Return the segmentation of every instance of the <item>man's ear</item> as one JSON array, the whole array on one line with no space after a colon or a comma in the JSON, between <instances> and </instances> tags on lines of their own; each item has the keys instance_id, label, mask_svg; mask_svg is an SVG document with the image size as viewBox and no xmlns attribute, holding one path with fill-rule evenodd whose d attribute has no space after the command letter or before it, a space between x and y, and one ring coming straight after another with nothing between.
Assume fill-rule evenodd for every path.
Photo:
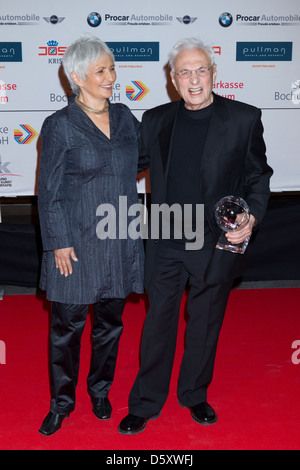
<instances>
[{"instance_id":1,"label":"man's ear","mask_svg":"<svg viewBox=\"0 0 300 470\"><path fill-rule=\"evenodd\" d=\"M213 83L214 85L216 80L217 74L217 66L218 65L214 64L213 69Z\"/></svg>"},{"instance_id":2,"label":"man's ear","mask_svg":"<svg viewBox=\"0 0 300 470\"><path fill-rule=\"evenodd\" d=\"M170 74L171 80L173 84L173 85L178 92L177 88L176 81L175 82L174 72L170 71Z\"/></svg>"}]
</instances>

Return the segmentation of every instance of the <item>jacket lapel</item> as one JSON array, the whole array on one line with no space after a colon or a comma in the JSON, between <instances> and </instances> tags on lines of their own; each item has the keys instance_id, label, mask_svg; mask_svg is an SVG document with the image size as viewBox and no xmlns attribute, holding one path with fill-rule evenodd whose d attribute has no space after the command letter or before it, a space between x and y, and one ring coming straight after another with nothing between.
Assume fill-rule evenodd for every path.
<instances>
[{"instance_id":1,"label":"jacket lapel","mask_svg":"<svg viewBox=\"0 0 300 470\"><path fill-rule=\"evenodd\" d=\"M227 124L228 118L228 113L223 101L221 98L214 94L214 103L207 136L204 148L201 169L201 173L203 189L214 186L210 183L214 180L214 174L218 174L219 163L219 159L222 154L222 150L224 143L224 138L229 131Z\"/></svg>"},{"instance_id":2,"label":"jacket lapel","mask_svg":"<svg viewBox=\"0 0 300 470\"><path fill-rule=\"evenodd\" d=\"M168 113L165 117L161 130L159 134L159 141L160 151L163 167L165 178L167 178L170 161L173 133L175 126L176 118L180 103L180 101L172 103L175 105L171 107Z\"/></svg>"}]
</instances>

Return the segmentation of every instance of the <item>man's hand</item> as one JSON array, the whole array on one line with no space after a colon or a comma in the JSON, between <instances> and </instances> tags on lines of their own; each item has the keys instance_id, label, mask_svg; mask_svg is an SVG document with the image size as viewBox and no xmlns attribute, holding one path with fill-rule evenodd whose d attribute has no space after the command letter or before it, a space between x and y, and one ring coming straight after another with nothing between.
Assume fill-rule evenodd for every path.
<instances>
[{"instance_id":1,"label":"man's hand","mask_svg":"<svg viewBox=\"0 0 300 470\"><path fill-rule=\"evenodd\" d=\"M66 277L70 274L74 273L73 272L72 266L71 259L76 262L78 261L73 247L70 247L66 248L54 250L54 254L56 266L60 271L60 273Z\"/></svg>"},{"instance_id":2,"label":"man's hand","mask_svg":"<svg viewBox=\"0 0 300 470\"><path fill-rule=\"evenodd\" d=\"M225 236L227 240L231 243L234 244L238 244L243 242L250 236L251 236L253 228L257 223L257 222L254 216L250 214L249 220L247 224L244 227L235 229L236 230L228 231Z\"/></svg>"}]
</instances>

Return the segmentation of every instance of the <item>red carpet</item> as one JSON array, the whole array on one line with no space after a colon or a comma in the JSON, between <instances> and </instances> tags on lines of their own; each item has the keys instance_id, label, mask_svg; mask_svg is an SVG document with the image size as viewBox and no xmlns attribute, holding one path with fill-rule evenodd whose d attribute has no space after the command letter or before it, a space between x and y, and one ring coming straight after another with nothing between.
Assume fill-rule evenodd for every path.
<instances>
[{"instance_id":1,"label":"red carpet","mask_svg":"<svg viewBox=\"0 0 300 470\"><path fill-rule=\"evenodd\" d=\"M45 437L39 434L38 430L49 408L49 393L47 369L47 350L49 311L49 304L43 297L27 296L6 296L0 303L0 339L6 345L6 364L0 355L0 450L52 450L56 449L91 450L181 450L186 451L195 450L300 449L299 427L300 415L299 397L300 387L300 365L292 362L292 343L300 338L300 313L299 309L300 289L236 290L232 291L219 343L214 379L209 391L209 402L215 409L219 417L217 424L205 427L197 424L191 419L189 411L177 405L176 384L180 359L183 351L184 321L183 317L184 301L182 307L177 351L169 397L160 418L155 421L149 421L144 432L135 436L122 436L117 433L117 427L120 421L127 413L127 398L138 367L138 351L141 331L145 315L144 300L129 301L124 316L124 330L121 340L115 380L110 394L113 410L112 419L103 423L92 414L90 401L86 391L86 377L88 372L90 355L90 321L88 320L82 341L81 365L77 394L76 409L64 423L62 429L52 437Z\"/></svg>"}]
</instances>

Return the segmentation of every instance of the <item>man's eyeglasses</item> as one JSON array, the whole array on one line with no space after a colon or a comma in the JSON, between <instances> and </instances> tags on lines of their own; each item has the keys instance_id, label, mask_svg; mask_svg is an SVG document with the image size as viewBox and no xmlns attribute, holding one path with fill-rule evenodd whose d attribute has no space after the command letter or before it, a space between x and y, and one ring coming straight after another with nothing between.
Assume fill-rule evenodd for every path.
<instances>
[{"instance_id":1,"label":"man's eyeglasses","mask_svg":"<svg viewBox=\"0 0 300 470\"><path fill-rule=\"evenodd\" d=\"M179 72L174 72L175 74L179 76L180 79L189 79L192 75L194 71L198 78L199 77L203 77L207 76L210 70L213 66L209 67L201 67L195 70L183 70Z\"/></svg>"}]
</instances>

